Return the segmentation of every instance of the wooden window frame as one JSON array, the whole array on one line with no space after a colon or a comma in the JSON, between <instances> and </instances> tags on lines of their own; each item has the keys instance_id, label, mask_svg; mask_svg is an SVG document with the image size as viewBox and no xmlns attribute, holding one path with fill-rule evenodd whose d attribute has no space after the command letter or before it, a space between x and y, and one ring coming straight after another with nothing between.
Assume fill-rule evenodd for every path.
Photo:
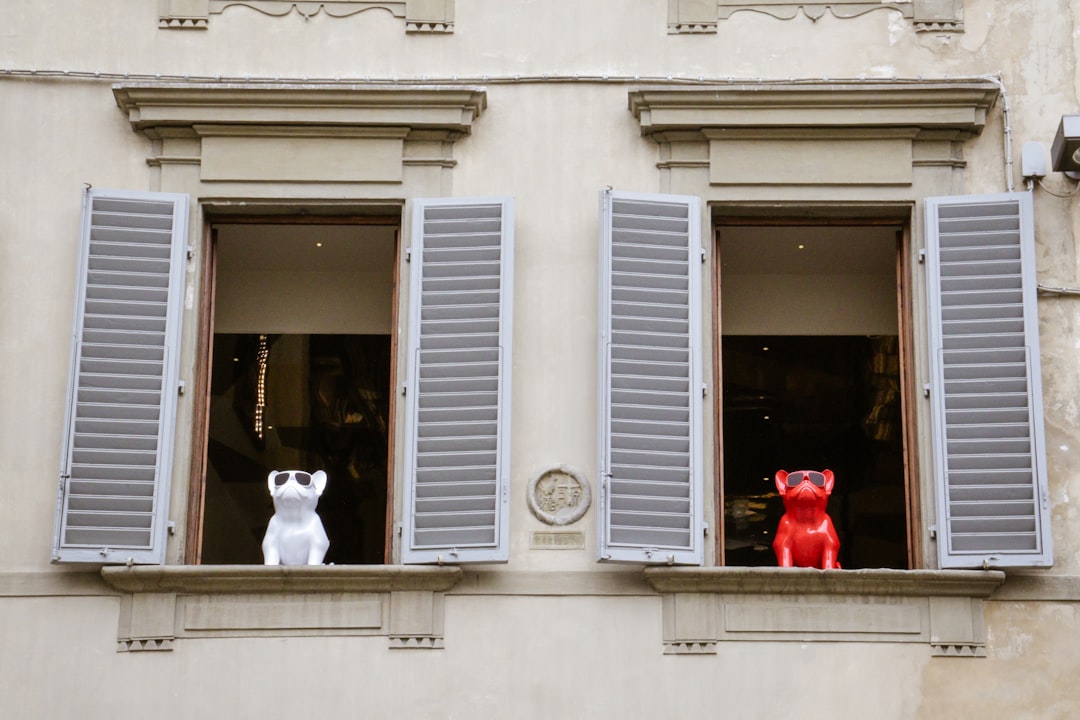
<instances>
[{"instance_id":1,"label":"wooden window frame","mask_svg":"<svg viewBox=\"0 0 1080 720\"><path fill-rule=\"evenodd\" d=\"M720 266L720 235L723 227L742 226L792 227L809 225L854 227L865 226L898 226L896 256L896 280L902 420L903 466L908 569L918 569L922 552L919 529L921 514L921 490L919 474L919 451L915 429L915 403L914 346L910 217L890 216L824 218L798 217L779 211L776 217L725 215L712 217L712 251L710 255L712 326L712 370L714 439L712 444L715 490L712 497L715 531L713 548L716 566L724 566L726 530L724 517L723 411L722 392L723 388Z\"/></svg>"},{"instance_id":2,"label":"wooden window frame","mask_svg":"<svg viewBox=\"0 0 1080 720\"><path fill-rule=\"evenodd\" d=\"M230 215L221 216L211 215L205 219L204 232L205 251L201 268L202 288L198 309L199 325L196 353L196 379L191 450L191 471L188 484L187 519L183 553L184 565L201 565L209 422L218 246L216 225L269 224L310 226L341 225L372 225L397 227L394 254L392 299L390 385L391 390L397 386L398 327L402 217L386 215L371 216L290 214L278 215ZM386 527L384 550L384 564L391 564L394 520L395 476L394 457L395 437L398 431L396 419L396 403L392 401L389 406L388 429Z\"/></svg>"}]
</instances>

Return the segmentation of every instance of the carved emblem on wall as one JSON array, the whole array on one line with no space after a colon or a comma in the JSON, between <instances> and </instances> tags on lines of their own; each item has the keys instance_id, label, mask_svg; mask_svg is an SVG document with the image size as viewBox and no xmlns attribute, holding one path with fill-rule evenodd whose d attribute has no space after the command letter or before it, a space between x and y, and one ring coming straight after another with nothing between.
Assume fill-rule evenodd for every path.
<instances>
[{"instance_id":1,"label":"carved emblem on wall","mask_svg":"<svg viewBox=\"0 0 1080 720\"><path fill-rule=\"evenodd\" d=\"M568 525L580 519L588 509L591 503L591 491L587 481L580 472L566 465L559 465L536 472L530 480L527 496L529 507L535 516L546 524L560 526Z\"/></svg>"}]
</instances>

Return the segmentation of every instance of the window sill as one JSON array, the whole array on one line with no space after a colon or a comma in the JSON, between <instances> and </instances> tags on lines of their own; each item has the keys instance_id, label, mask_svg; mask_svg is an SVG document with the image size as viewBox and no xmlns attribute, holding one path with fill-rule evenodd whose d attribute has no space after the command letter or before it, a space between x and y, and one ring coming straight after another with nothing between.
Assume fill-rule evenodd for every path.
<instances>
[{"instance_id":1,"label":"window sill","mask_svg":"<svg viewBox=\"0 0 1080 720\"><path fill-rule=\"evenodd\" d=\"M772 641L823 641L929 643L935 655L975 657L985 656L984 602L1006 578L1000 571L821 570L797 568L663 568L646 568L645 580L662 595L665 654L715 654L717 642L747 640Z\"/></svg>"},{"instance_id":2,"label":"window sill","mask_svg":"<svg viewBox=\"0 0 1080 720\"><path fill-rule=\"evenodd\" d=\"M107 585L122 592L118 637L118 651L172 650L176 638L227 637L357 635L386 636L392 649L437 649L443 647L443 594L460 580L463 572L457 567L356 566L287 567L275 566L104 566L100 574Z\"/></svg>"}]
</instances>

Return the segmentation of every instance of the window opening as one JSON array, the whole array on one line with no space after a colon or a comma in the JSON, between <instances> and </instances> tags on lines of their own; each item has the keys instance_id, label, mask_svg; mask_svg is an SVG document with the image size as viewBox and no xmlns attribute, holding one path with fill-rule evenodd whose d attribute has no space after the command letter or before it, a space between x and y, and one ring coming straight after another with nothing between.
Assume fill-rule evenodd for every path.
<instances>
[{"instance_id":1,"label":"window opening","mask_svg":"<svg viewBox=\"0 0 1080 720\"><path fill-rule=\"evenodd\" d=\"M272 469L326 470L329 480L317 508L331 542L325 561L336 564L376 564L385 562L391 420L392 328L397 227L379 225L223 224L216 226L213 303L200 562L205 563L262 563L261 541L273 509L266 478Z\"/></svg>"},{"instance_id":2,"label":"window opening","mask_svg":"<svg viewBox=\"0 0 1080 720\"><path fill-rule=\"evenodd\" d=\"M904 413L902 385L903 350L898 287L899 226L836 226L747 225L722 227L719 232L722 479L725 565L776 565L771 543L784 507L772 481L777 470L834 470L838 481L827 505L841 541L842 567L908 567Z\"/></svg>"}]
</instances>

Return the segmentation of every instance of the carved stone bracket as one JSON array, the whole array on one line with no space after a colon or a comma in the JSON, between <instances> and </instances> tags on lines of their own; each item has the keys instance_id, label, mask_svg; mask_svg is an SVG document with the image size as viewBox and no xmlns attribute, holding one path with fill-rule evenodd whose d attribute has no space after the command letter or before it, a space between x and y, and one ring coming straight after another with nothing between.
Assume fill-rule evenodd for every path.
<instances>
[{"instance_id":1,"label":"carved stone bracket","mask_svg":"<svg viewBox=\"0 0 1080 720\"><path fill-rule=\"evenodd\" d=\"M843 19L856 17L877 10L889 10L901 13L903 17L912 21L917 32L963 32L962 0L903 0L879 2L864 0L830 0L826 2L807 2L786 0L669 0L668 26L670 34L717 33L718 20L723 20L740 11L752 11L766 14L781 20L790 20L800 13L815 21L819 19L828 11L835 17Z\"/></svg>"},{"instance_id":2,"label":"carved stone bracket","mask_svg":"<svg viewBox=\"0 0 1080 720\"><path fill-rule=\"evenodd\" d=\"M463 575L458 567L344 566L206 566L144 567L104 567L100 573L107 585L123 593L118 628L118 652L173 650L177 638L222 637L349 636L386 636L391 649L438 649L443 647L443 596Z\"/></svg>"},{"instance_id":3,"label":"carved stone bracket","mask_svg":"<svg viewBox=\"0 0 1080 720\"><path fill-rule=\"evenodd\" d=\"M890 570L825 571L796 568L647 568L644 579L663 595L663 634L665 654L716 654L716 643L729 640L887 642L926 643L935 655L958 657L985 656L984 600L1006 579L1004 573L992 571L912 571Z\"/></svg>"},{"instance_id":4,"label":"carved stone bracket","mask_svg":"<svg viewBox=\"0 0 1080 720\"><path fill-rule=\"evenodd\" d=\"M210 15L220 15L228 9L242 7L270 16L278 17L296 13L306 18L322 14L334 18L345 18L373 9L388 11L395 17L404 19L407 33L452 33L454 25L454 0L391 0L382 2L358 0L160 0L159 27L163 29L208 29Z\"/></svg>"}]
</instances>

